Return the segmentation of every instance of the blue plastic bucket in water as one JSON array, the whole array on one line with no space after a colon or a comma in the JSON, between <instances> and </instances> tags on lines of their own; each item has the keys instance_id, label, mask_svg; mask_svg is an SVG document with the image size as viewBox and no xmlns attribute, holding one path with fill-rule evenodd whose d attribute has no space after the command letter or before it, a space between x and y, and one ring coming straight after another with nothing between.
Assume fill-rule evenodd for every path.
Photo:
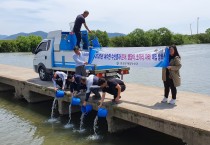
<instances>
[{"instance_id":1,"label":"blue plastic bucket in water","mask_svg":"<svg viewBox=\"0 0 210 145\"><path fill-rule=\"evenodd\" d=\"M77 106L75 105L80 105L81 100L79 99L81 98L73 97L72 98L71 104Z\"/></svg>"},{"instance_id":2,"label":"blue plastic bucket in water","mask_svg":"<svg viewBox=\"0 0 210 145\"><path fill-rule=\"evenodd\" d=\"M82 113L87 113L91 111L92 109L92 105L85 105L87 106L82 106L81 109Z\"/></svg>"},{"instance_id":3,"label":"blue plastic bucket in water","mask_svg":"<svg viewBox=\"0 0 210 145\"><path fill-rule=\"evenodd\" d=\"M57 90L56 93L56 98L63 98L65 94L64 91L60 90Z\"/></svg>"},{"instance_id":4,"label":"blue plastic bucket in water","mask_svg":"<svg viewBox=\"0 0 210 145\"><path fill-rule=\"evenodd\" d=\"M108 113L107 109L103 108L99 108L98 111L98 115L97 113L98 117L106 117Z\"/></svg>"}]
</instances>

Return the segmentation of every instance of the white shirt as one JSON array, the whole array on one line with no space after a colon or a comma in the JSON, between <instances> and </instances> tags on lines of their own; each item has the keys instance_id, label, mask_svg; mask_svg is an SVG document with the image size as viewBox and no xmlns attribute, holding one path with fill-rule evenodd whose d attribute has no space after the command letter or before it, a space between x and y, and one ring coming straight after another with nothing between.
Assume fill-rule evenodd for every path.
<instances>
[{"instance_id":1,"label":"white shirt","mask_svg":"<svg viewBox=\"0 0 210 145\"><path fill-rule=\"evenodd\" d=\"M66 75L65 73L60 71L56 71L55 74L56 74L62 79L63 83L63 87L65 87L67 77L67 73ZM55 88L56 88L56 82L54 78L52 78L53 83Z\"/></svg>"},{"instance_id":2,"label":"white shirt","mask_svg":"<svg viewBox=\"0 0 210 145\"><path fill-rule=\"evenodd\" d=\"M74 53L73 58L76 64L76 68L78 66L86 65L83 63L87 62L85 60L85 55L88 55L90 53L88 52L84 52L80 51L80 55L75 54Z\"/></svg>"},{"instance_id":3,"label":"white shirt","mask_svg":"<svg viewBox=\"0 0 210 145\"><path fill-rule=\"evenodd\" d=\"M86 86L87 88L86 93L89 93L90 92L90 88L99 88L101 87L97 85L93 85L93 83L94 75L93 74L89 75L86 79L87 79L86 82Z\"/></svg>"}]
</instances>

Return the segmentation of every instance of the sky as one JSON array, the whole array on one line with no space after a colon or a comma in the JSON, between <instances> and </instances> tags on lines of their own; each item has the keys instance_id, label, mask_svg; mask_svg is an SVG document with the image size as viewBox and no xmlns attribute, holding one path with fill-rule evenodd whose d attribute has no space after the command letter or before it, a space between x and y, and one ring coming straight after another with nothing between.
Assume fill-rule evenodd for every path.
<instances>
[{"instance_id":1,"label":"sky","mask_svg":"<svg viewBox=\"0 0 210 145\"><path fill-rule=\"evenodd\" d=\"M0 0L0 34L5 35L9 35L24 32L28 33L40 30L47 32L57 30L70 31L69 23L74 22L77 15L82 14L84 10L88 10L90 14L86 19L86 23L91 30L100 30L110 32L117 32L127 34L131 32L136 28L140 28L146 31L152 29L157 29L163 27L165 27L175 33L190 34L190 23L191 25L193 34L197 33L197 19L199 16L199 33L203 33L208 28L210 28L210 0Z\"/></svg>"}]
</instances>

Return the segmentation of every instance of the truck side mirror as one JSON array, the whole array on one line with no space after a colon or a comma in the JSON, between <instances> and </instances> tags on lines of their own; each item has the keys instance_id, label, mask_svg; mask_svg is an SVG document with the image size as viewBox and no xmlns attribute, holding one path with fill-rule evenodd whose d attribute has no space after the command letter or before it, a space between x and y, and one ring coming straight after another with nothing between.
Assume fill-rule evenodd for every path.
<instances>
[{"instance_id":1,"label":"truck side mirror","mask_svg":"<svg viewBox=\"0 0 210 145\"><path fill-rule=\"evenodd\" d=\"M36 48L32 48L32 53L35 54L36 54Z\"/></svg>"}]
</instances>

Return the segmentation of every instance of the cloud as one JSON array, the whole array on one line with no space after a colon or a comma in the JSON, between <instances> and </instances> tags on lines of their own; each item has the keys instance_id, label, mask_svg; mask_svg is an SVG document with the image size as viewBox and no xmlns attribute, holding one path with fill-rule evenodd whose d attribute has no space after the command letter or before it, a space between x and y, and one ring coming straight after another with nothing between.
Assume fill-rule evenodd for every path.
<instances>
[{"instance_id":1,"label":"cloud","mask_svg":"<svg viewBox=\"0 0 210 145\"><path fill-rule=\"evenodd\" d=\"M105 1L93 0L22 0L1 0L0 5L0 15L1 19L0 28L0 34L12 34L20 32L30 32L38 30L48 31L60 29L65 30L69 30L69 22L74 21L77 15L82 13L85 10L89 10L90 14L86 19L86 21L90 29L98 29L109 32L117 32L128 33L137 28L141 28L145 30L154 29L162 27L166 27L175 32L176 33L190 33L189 27L192 22L193 30L194 32L196 28L196 21L197 17L200 17L199 21L200 25L200 32L203 32L210 27L210 19L209 15L210 11L208 7L210 4L209 0L160 0L107 0Z\"/></svg>"}]
</instances>

